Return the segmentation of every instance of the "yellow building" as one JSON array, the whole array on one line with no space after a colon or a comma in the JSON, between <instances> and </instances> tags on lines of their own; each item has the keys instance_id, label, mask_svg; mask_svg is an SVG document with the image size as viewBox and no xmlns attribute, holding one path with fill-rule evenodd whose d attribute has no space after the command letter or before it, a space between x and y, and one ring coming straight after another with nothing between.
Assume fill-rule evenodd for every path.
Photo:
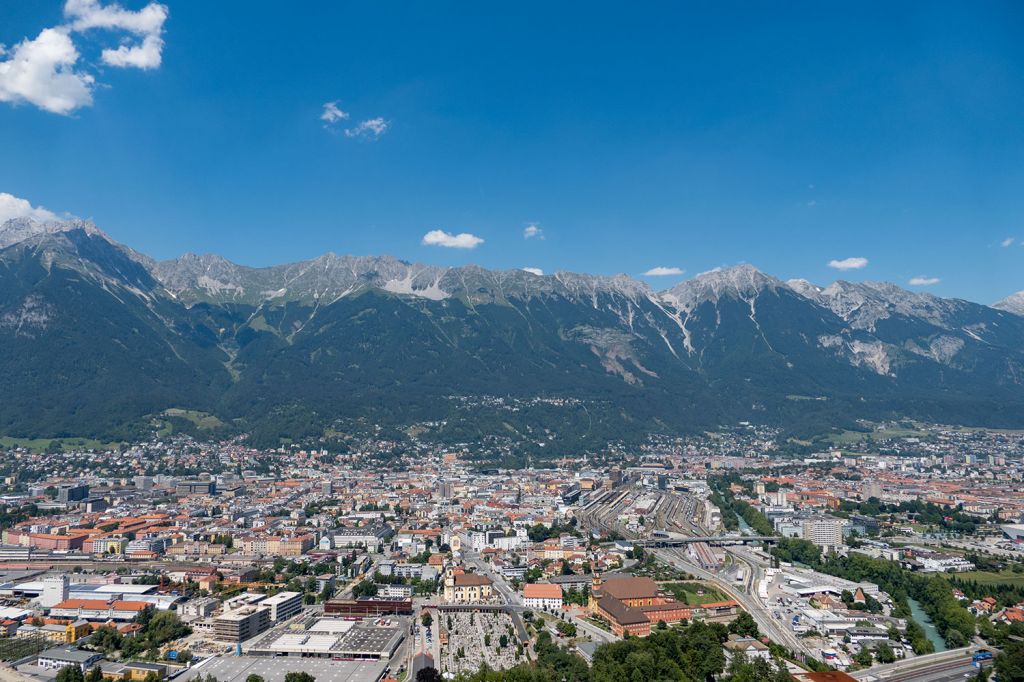
<instances>
[{"instance_id":1,"label":"yellow building","mask_svg":"<svg viewBox=\"0 0 1024 682\"><path fill-rule=\"evenodd\" d=\"M128 538L116 536L103 539L101 547L97 550L95 541L93 544L94 548L94 553L100 554L119 555L124 555L129 542Z\"/></svg>"},{"instance_id":2,"label":"yellow building","mask_svg":"<svg viewBox=\"0 0 1024 682\"><path fill-rule=\"evenodd\" d=\"M493 593L492 581L485 576L476 574L450 572L446 578L444 584L444 599L450 603L477 603L489 600Z\"/></svg>"},{"instance_id":3,"label":"yellow building","mask_svg":"<svg viewBox=\"0 0 1024 682\"><path fill-rule=\"evenodd\" d=\"M65 644L71 644L92 633L92 626L88 621L82 620L77 620L66 625L65 632Z\"/></svg>"}]
</instances>

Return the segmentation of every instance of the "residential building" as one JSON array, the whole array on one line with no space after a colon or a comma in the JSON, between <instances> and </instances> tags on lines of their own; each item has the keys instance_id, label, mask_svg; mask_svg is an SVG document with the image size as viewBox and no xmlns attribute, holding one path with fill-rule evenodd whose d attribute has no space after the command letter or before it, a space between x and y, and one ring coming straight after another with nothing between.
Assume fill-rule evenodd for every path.
<instances>
[{"instance_id":1,"label":"residential building","mask_svg":"<svg viewBox=\"0 0 1024 682\"><path fill-rule=\"evenodd\" d=\"M57 501L65 504L84 500L89 497L90 487L86 484L71 485L61 486L57 492Z\"/></svg>"},{"instance_id":2,"label":"residential building","mask_svg":"<svg viewBox=\"0 0 1024 682\"><path fill-rule=\"evenodd\" d=\"M802 538L808 540L828 551L843 546L843 530L844 520L828 516L816 516L802 520Z\"/></svg>"},{"instance_id":3,"label":"residential building","mask_svg":"<svg viewBox=\"0 0 1024 682\"><path fill-rule=\"evenodd\" d=\"M270 608L270 620L275 623L285 620L294 616L301 612L303 603L303 599L302 594L296 592L284 591L262 600L261 605Z\"/></svg>"},{"instance_id":4,"label":"residential building","mask_svg":"<svg viewBox=\"0 0 1024 682\"><path fill-rule=\"evenodd\" d=\"M132 621L145 609L149 606L149 602L143 601L92 599L67 599L53 606L50 611L50 616L56 618L82 619L95 622L118 621Z\"/></svg>"},{"instance_id":5,"label":"residential building","mask_svg":"<svg viewBox=\"0 0 1024 682\"><path fill-rule=\"evenodd\" d=\"M559 585L547 583L533 583L524 585L522 593L524 605L528 608L549 611L555 611L561 609L563 605L563 600L562 589Z\"/></svg>"},{"instance_id":6,"label":"residential building","mask_svg":"<svg viewBox=\"0 0 1024 682\"><path fill-rule=\"evenodd\" d=\"M411 599L415 590L412 585L396 584L377 584L378 591L376 596L386 598Z\"/></svg>"},{"instance_id":7,"label":"residential building","mask_svg":"<svg viewBox=\"0 0 1024 682\"><path fill-rule=\"evenodd\" d=\"M247 640L267 630L271 625L271 609L261 604L255 604L242 607L236 610L226 612L215 618L213 626L215 638L220 641L237 643Z\"/></svg>"}]
</instances>

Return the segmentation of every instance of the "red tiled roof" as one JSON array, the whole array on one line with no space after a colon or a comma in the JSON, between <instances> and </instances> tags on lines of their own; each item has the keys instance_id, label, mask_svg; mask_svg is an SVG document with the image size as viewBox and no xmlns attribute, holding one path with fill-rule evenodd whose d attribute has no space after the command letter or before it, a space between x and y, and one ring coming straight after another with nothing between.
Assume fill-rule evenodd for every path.
<instances>
[{"instance_id":1,"label":"red tiled roof","mask_svg":"<svg viewBox=\"0 0 1024 682\"><path fill-rule=\"evenodd\" d=\"M560 586L548 583L531 583L525 585L523 589L523 596L527 598L552 599L562 599L562 591Z\"/></svg>"},{"instance_id":2,"label":"red tiled roof","mask_svg":"<svg viewBox=\"0 0 1024 682\"><path fill-rule=\"evenodd\" d=\"M114 610L123 611L140 611L149 606L148 602L140 601L128 601L120 600L112 602L100 599L68 599L57 604L52 608L59 609L83 609L104 610L112 606Z\"/></svg>"},{"instance_id":3,"label":"red tiled roof","mask_svg":"<svg viewBox=\"0 0 1024 682\"><path fill-rule=\"evenodd\" d=\"M466 586L491 585L492 581L487 577L482 575L467 573L454 575L454 584L459 587Z\"/></svg>"}]
</instances>

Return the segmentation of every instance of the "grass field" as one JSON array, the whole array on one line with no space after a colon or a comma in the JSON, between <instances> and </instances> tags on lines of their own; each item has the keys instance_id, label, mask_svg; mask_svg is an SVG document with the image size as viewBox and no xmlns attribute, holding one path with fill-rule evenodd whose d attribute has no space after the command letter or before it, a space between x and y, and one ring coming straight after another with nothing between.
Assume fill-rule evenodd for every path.
<instances>
[{"instance_id":1,"label":"grass field","mask_svg":"<svg viewBox=\"0 0 1024 682\"><path fill-rule=\"evenodd\" d=\"M1006 584L1016 586L1024 586L1024 573L1018 573L1008 570L998 572L980 571L976 571L957 573L952 576L960 579L976 581L981 584L988 585Z\"/></svg>"},{"instance_id":2,"label":"grass field","mask_svg":"<svg viewBox=\"0 0 1024 682\"><path fill-rule=\"evenodd\" d=\"M83 438L58 438L54 439L44 438L33 439L2 436L0 440L0 448L11 448L15 447L24 448L37 452L41 452L47 449L51 442L57 441L64 451L81 450L85 449L102 450L114 449L120 444L116 442L105 442L93 439Z\"/></svg>"},{"instance_id":3,"label":"grass field","mask_svg":"<svg viewBox=\"0 0 1024 682\"><path fill-rule=\"evenodd\" d=\"M833 434L827 439L836 445L851 445L859 443L870 437L879 440L890 438L922 437L927 435L926 432L913 429L893 428L888 428L877 431L862 432L858 431L844 431L839 434Z\"/></svg>"},{"instance_id":4,"label":"grass field","mask_svg":"<svg viewBox=\"0 0 1024 682\"><path fill-rule=\"evenodd\" d=\"M198 427L202 429L213 429L223 426L223 422L218 418L205 412L175 408L166 409L163 414L167 416L183 418L191 422Z\"/></svg>"},{"instance_id":5,"label":"grass field","mask_svg":"<svg viewBox=\"0 0 1024 682\"><path fill-rule=\"evenodd\" d=\"M726 596L712 586L699 583L669 583L662 586L667 590L678 600L693 606L727 600Z\"/></svg>"}]
</instances>

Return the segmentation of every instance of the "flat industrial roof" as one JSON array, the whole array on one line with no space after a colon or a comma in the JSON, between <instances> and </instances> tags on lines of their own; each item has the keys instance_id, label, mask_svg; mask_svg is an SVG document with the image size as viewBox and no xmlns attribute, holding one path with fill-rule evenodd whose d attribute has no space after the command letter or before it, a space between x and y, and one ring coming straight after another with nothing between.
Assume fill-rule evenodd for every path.
<instances>
[{"instance_id":1,"label":"flat industrial roof","mask_svg":"<svg viewBox=\"0 0 1024 682\"><path fill-rule=\"evenodd\" d=\"M116 594L131 594L136 595L147 594L156 590L157 585L102 583L72 583L68 586L70 592ZM44 582L40 580L35 580L16 584L6 589L15 589L25 592L42 592L44 588Z\"/></svg>"},{"instance_id":2,"label":"flat industrial roof","mask_svg":"<svg viewBox=\"0 0 1024 682\"><path fill-rule=\"evenodd\" d=\"M287 672L307 672L316 678L317 682L376 682L382 675L389 662L385 660L337 661L330 659L293 657L273 659L242 655L244 656L222 656L210 659L196 666L181 676L182 682L194 682L201 676L211 674L220 682L243 682L249 674L258 674L264 678L266 682L283 682Z\"/></svg>"},{"instance_id":3,"label":"flat industrial roof","mask_svg":"<svg viewBox=\"0 0 1024 682\"><path fill-rule=\"evenodd\" d=\"M280 604L291 599L302 596L297 592L287 592L281 592L265 599L260 603L263 605L271 605Z\"/></svg>"},{"instance_id":4,"label":"flat industrial roof","mask_svg":"<svg viewBox=\"0 0 1024 682\"><path fill-rule=\"evenodd\" d=\"M350 620L326 618L320 618L314 624L309 627L308 631L312 633L324 633L341 634L346 632L354 627L355 622Z\"/></svg>"},{"instance_id":5,"label":"flat industrial roof","mask_svg":"<svg viewBox=\"0 0 1024 682\"><path fill-rule=\"evenodd\" d=\"M250 653L263 652L341 656L389 656L404 635L404 627L400 625L379 626L371 623L348 623L348 627L337 627L339 622L322 619L310 626L308 630L297 631L278 627L262 634L246 651Z\"/></svg>"}]
</instances>

